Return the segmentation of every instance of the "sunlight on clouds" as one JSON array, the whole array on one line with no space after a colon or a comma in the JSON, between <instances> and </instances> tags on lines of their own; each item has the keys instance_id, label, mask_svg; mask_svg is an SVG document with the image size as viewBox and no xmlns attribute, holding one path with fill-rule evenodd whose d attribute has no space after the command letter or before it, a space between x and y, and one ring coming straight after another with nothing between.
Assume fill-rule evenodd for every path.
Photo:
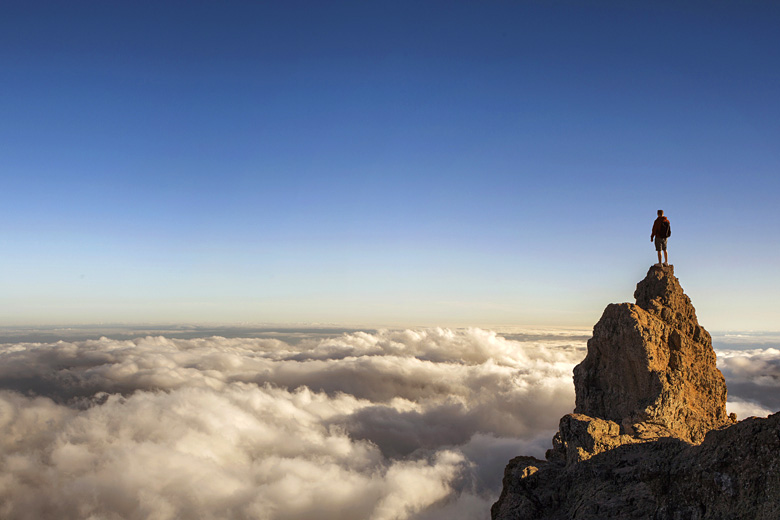
<instances>
[{"instance_id":1,"label":"sunlight on clouds","mask_svg":"<svg viewBox=\"0 0 780 520\"><path fill-rule=\"evenodd\" d=\"M770 409L764 407L757 403L737 398L729 398L726 405L728 413L736 413L739 421L749 417L766 417L774 412Z\"/></svg>"},{"instance_id":2,"label":"sunlight on clouds","mask_svg":"<svg viewBox=\"0 0 780 520\"><path fill-rule=\"evenodd\" d=\"M0 400L2 441L0 511L4 518L78 518L115 514L123 518L320 518L356 519L425 518L473 518L477 508L486 519L489 505L496 498L505 462L520 449L542 453L561 415L573 407L572 367L583 355L582 344L563 339L521 342L508 340L491 331L434 329L345 334L332 339L306 339L293 346L275 339L201 338L191 340L149 337L120 341L105 338L74 342L11 344L0 347Z\"/></svg>"},{"instance_id":3,"label":"sunlight on clouds","mask_svg":"<svg viewBox=\"0 0 780 520\"><path fill-rule=\"evenodd\" d=\"M277 339L216 337L189 339L157 337L0 345L0 518L16 519L149 518L221 518L378 520L389 519L439 520L486 519L500 489L505 463L519 453L543 456L561 416L573 409L572 367L584 357L584 339L551 334L517 335L514 340L486 330L428 329L347 333L333 338L304 338L293 346ZM729 385L729 409L741 415L764 415L774 408L765 388L777 385L780 350L720 351L718 360Z\"/></svg>"},{"instance_id":4,"label":"sunlight on clouds","mask_svg":"<svg viewBox=\"0 0 780 520\"><path fill-rule=\"evenodd\" d=\"M449 494L452 479L459 474L464 456L442 450L432 460L388 461L369 442L352 440L340 429L327 427L320 422L332 400L339 410L356 404L352 397L331 398L302 389L294 392L235 383L218 393L202 388L185 388L167 392L138 392L129 397L111 396L103 403L79 413L45 398L29 398L5 391L0 397L4 417L12 417L3 426L3 481L0 487L0 510L4 518L48 518L57 510L56 518L81 518L113 512L124 518L243 518L259 514L268 518L347 518L343 511L351 511L351 518L404 518Z\"/></svg>"}]
</instances>

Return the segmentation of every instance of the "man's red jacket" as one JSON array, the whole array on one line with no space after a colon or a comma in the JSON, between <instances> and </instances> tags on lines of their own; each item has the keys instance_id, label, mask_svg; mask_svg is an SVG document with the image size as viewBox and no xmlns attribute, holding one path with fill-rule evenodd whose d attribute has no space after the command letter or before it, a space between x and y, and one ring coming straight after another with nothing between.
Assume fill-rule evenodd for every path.
<instances>
[{"instance_id":1,"label":"man's red jacket","mask_svg":"<svg viewBox=\"0 0 780 520\"><path fill-rule=\"evenodd\" d=\"M660 231L660 227L662 222L668 222L668 220L666 216L659 216L654 222L651 234L651 240L657 235L658 235Z\"/></svg>"}]
</instances>

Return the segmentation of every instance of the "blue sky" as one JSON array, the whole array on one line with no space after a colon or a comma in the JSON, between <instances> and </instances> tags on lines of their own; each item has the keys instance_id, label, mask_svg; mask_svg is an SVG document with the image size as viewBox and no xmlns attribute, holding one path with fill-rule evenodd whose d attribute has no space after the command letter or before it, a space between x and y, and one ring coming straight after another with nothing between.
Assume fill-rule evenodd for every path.
<instances>
[{"instance_id":1,"label":"blue sky","mask_svg":"<svg viewBox=\"0 0 780 520\"><path fill-rule=\"evenodd\" d=\"M0 324L177 322L194 323L330 323L378 326L456 325L589 327L609 302L631 300L633 288L656 258L648 233L657 208L664 208L671 221L670 259L705 328L779 330L780 184L780 8L769 2L461 2L94 2L4 2L0 7L0 248Z\"/></svg>"}]
</instances>

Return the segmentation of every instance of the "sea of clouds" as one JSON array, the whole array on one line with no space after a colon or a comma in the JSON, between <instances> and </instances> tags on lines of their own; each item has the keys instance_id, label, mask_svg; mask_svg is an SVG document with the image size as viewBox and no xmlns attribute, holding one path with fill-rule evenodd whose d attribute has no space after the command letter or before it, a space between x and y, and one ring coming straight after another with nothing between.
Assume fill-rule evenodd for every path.
<instances>
[{"instance_id":1,"label":"sea of clouds","mask_svg":"<svg viewBox=\"0 0 780 520\"><path fill-rule=\"evenodd\" d=\"M217 336L190 338L150 336L128 339L93 339L50 342L13 342L0 345L0 519L243 519L434 520L487 519L500 490L503 469L509 459L519 454L543 456L561 416L573 410L572 368L584 357L587 333L500 334L480 329L428 329L396 331L346 332L330 337L302 334L291 340L270 337L232 338ZM719 363L730 389L729 410L744 415L765 415L780 408L780 350L773 348L719 350Z\"/></svg>"}]
</instances>

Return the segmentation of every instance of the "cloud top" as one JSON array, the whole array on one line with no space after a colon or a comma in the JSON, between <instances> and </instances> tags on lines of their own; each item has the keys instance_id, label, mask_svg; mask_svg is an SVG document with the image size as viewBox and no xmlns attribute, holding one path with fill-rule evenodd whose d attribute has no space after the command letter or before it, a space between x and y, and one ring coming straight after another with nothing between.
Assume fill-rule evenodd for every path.
<instances>
[{"instance_id":1,"label":"cloud top","mask_svg":"<svg viewBox=\"0 0 780 520\"><path fill-rule=\"evenodd\" d=\"M345 333L335 337L298 336L293 343L272 338L174 338L162 337L0 344L0 517L10 519L148 518L162 520L178 518L230 519L451 520L488 518L490 504L496 499L505 462L517 454L543 455L561 416L573 410L572 368L585 356L585 337L537 332L506 337L487 330L427 329ZM719 365L729 384L729 409L741 415L764 415L780 407L772 389L780 385L780 350L768 349L719 351Z\"/></svg>"},{"instance_id":2,"label":"cloud top","mask_svg":"<svg viewBox=\"0 0 780 520\"><path fill-rule=\"evenodd\" d=\"M175 339L151 336L129 340L102 339L70 342L5 344L0 347L0 469L0 516L7 518L209 518L328 519L487 518L490 503L495 499L503 466L513 453L544 450L560 416L572 408L571 368L583 354L583 343L564 338L529 341L511 341L489 331L433 329L350 333L334 338L310 338L292 345L276 339L216 338Z\"/></svg>"},{"instance_id":3,"label":"cloud top","mask_svg":"<svg viewBox=\"0 0 780 520\"><path fill-rule=\"evenodd\" d=\"M766 416L775 411L780 410L780 349L771 347L763 349L733 350L718 350L718 365L723 373L727 383L729 396L727 407L730 412L736 412L739 418L744 418L748 416Z\"/></svg>"}]
</instances>

